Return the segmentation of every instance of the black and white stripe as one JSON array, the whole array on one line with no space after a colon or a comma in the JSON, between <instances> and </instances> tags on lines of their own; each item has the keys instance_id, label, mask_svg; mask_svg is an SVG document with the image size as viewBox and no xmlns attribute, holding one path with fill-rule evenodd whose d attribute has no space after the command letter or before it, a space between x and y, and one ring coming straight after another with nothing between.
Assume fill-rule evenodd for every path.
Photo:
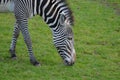
<instances>
[{"instance_id":1,"label":"black and white stripe","mask_svg":"<svg viewBox=\"0 0 120 80\"><path fill-rule=\"evenodd\" d=\"M53 40L55 45L58 50L58 51L63 59L65 59L67 65L70 65L74 63L74 59L75 53L73 42L73 35L71 27L70 27L73 23L73 18L71 12L66 3L65 0L4 0L0 0L0 4L8 4L9 1L12 2L13 2L13 4L9 3L10 7L12 8L14 8L13 11L15 15L16 21L16 25L14 27L13 38L11 44L10 50L11 54L12 57L16 57L15 53L15 49L18 36L19 36L19 32L21 31L23 35L24 39L28 49L30 57L30 60L32 64L37 65L39 64L36 60L33 54L32 47L32 45L30 37L28 30L28 18L30 18L36 15L40 15L49 26L52 31L53 35ZM11 6L15 5L13 6L15 7L11 7ZM66 33L71 32L68 34Z\"/></svg>"}]
</instances>

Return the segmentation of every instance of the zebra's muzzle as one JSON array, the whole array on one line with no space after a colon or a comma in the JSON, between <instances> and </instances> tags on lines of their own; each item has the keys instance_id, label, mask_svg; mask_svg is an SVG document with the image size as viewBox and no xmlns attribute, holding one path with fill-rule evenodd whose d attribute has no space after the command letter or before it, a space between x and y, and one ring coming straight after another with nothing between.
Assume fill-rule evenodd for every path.
<instances>
[{"instance_id":1,"label":"zebra's muzzle","mask_svg":"<svg viewBox=\"0 0 120 80\"><path fill-rule=\"evenodd\" d=\"M64 64L68 66L72 66L75 62L76 56L75 52L71 57L72 58L65 58L64 60Z\"/></svg>"},{"instance_id":2,"label":"zebra's muzzle","mask_svg":"<svg viewBox=\"0 0 120 80\"><path fill-rule=\"evenodd\" d=\"M74 63L74 61L64 60L64 64L68 66L72 66Z\"/></svg>"}]
</instances>

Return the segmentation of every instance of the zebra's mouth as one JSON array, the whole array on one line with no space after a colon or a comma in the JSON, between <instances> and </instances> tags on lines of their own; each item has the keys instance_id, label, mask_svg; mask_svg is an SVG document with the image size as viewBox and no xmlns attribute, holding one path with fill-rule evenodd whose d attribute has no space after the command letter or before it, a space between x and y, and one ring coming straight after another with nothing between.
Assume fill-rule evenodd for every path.
<instances>
[{"instance_id":1,"label":"zebra's mouth","mask_svg":"<svg viewBox=\"0 0 120 80\"><path fill-rule=\"evenodd\" d=\"M70 55L72 56L69 58L68 57L64 59L64 64L68 66L71 66L75 63L76 55L74 48L72 53L74 53Z\"/></svg>"},{"instance_id":2,"label":"zebra's mouth","mask_svg":"<svg viewBox=\"0 0 120 80\"><path fill-rule=\"evenodd\" d=\"M73 62L72 60L67 58L67 59L64 60L64 64L68 66L72 66L74 64L74 60Z\"/></svg>"}]
</instances>

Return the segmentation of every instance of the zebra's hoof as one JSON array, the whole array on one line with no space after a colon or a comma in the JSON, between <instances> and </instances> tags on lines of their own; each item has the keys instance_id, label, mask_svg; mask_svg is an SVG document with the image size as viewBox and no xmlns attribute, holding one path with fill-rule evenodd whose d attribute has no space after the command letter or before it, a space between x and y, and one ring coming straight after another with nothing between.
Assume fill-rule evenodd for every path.
<instances>
[{"instance_id":1,"label":"zebra's hoof","mask_svg":"<svg viewBox=\"0 0 120 80\"><path fill-rule=\"evenodd\" d=\"M16 57L11 57L12 60L16 60L18 58Z\"/></svg>"},{"instance_id":2,"label":"zebra's hoof","mask_svg":"<svg viewBox=\"0 0 120 80\"><path fill-rule=\"evenodd\" d=\"M41 66L39 62L35 61L36 62L30 62L35 66Z\"/></svg>"},{"instance_id":3,"label":"zebra's hoof","mask_svg":"<svg viewBox=\"0 0 120 80\"><path fill-rule=\"evenodd\" d=\"M37 66L41 66L39 62L36 62L32 65Z\"/></svg>"},{"instance_id":4,"label":"zebra's hoof","mask_svg":"<svg viewBox=\"0 0 120 80\"><path fill-rule=\"evenodd\" d=\"M10 50L12 49L9 50L11 57L10 58L14 60L18 58L17 57L15 53L15 50Z\"/></svg>"},{"instance_id":5,"label":"zebra's hoof","mask_svg":"<svg viewBox=\"0 0 120 80\"><path fill-rule=\"evenodd\" d=\"M12 54L11 57L12 60L16 60L17 58L18 57L14 54Z\"/></svg>"},{"instance_id":6,"label":"zebra's hoof","mask_svg":"<svg viewBox=\"0 0 120 80\"><path fill-rule=\"evenodd\" d=\"M33 66L41 66L40 63L38 63Z\"/></svg>"}]
</instances>

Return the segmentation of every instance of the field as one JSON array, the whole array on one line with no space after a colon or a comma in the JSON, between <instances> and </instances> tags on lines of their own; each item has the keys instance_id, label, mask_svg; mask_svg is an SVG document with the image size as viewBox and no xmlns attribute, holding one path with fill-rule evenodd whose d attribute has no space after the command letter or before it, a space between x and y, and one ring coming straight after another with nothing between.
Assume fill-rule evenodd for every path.
<instances>
[{"instance_id":1,"label":"field","mask_svg":"<svg viewBox=\"0 0 120 80\"><path fill-rule=\"evenodd\" d=\"M14 16L12 13L0 13L0 80L120 80L120 0L67 0L71 9L73 12L74 17L75 21L73 29L74 33L75 43L75 47L77 56L75 65L73 66L65 66L63 63L61 58L57 52L53 44L52 39L52 34L49 28L42 19L41 17L37 16L29 20L29 30L31 37L33 46L33 50L35 55L37 59L41 64L43 66L40 66L36 67L30 64L27 49L23 40L23 38L21 34L18 40L16 51L17 55L17 60L12 60L9 58L10 56L8 51L9 49L12 37L13 26L15 21Z\"/></svg>"}]
</instances>

